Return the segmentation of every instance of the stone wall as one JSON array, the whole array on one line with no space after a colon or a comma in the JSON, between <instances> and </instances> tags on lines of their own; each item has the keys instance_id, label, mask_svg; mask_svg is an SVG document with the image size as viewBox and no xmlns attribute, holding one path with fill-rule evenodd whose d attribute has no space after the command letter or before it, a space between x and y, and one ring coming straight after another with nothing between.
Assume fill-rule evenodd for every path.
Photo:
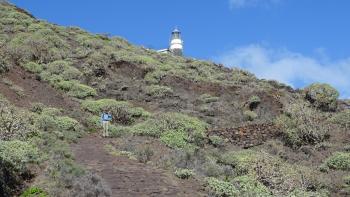
<instances>
[{"instance_id":1,"label":"stone wall","mask_svg":"<svg viewBox=\"0 0 350 197\"><path fill-rule=\"evenodd\" d=\"M253 124L240 127L232 128L214 129L209 131L207 135L217 135L223 138L224 138L228 139L230 143L247 148L258 145L262 144L264 142L269 139L275 138L278 136L279 130L273 123L264 123L262 124Z\"/></svg>"}]
</instances>

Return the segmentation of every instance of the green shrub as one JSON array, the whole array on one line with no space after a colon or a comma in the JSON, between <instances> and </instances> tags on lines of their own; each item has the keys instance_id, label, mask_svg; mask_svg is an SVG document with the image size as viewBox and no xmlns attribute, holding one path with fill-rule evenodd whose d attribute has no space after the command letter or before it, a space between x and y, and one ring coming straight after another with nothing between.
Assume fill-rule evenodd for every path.
<instances>
[{"instance_id":1,"label":"green shrub","mask_svg":"<svg viewBox=\"0 0 350 197\"><path fill-rule=\"evenodd\" d=\"M82 129L82 127L78 121L74 119L67 116L61 116L61 113L59 109L53 108L43 108L41 112L42 113L36 114L34 122L35 122L36 127L45 131L51 130L68 131L76 131L78 134Z\"/></svg>"},{"instance_id":2,"label":"green shrub","mask_svg":"<svg viewBox=\"0 0 350 197\"><path fill-rule=\"evenodd\" d=\"M345 176L344 178L343 176L343 181L345 184L350 186L350 176Z\"/></svg>"},{"instance_id":3,"label":"green shrub","mask_svg":"<svg viewBox=\"0 0 350 197\"><path fill-rule=\"evenodd\" d=\"M29 62L23 65L23 66L26 70L31 72L34 73L41 73L43 70L43 66L34 62Z\"/></svg>"},{"instance_id":4,"label":"green shrub","mask_svg":"<svg viewBox=\"0 0 350 197\"><path fill-rule=\"evenodd\" d=\"M236 187L239 193L239 196L256 196L263 197L272 196L271 193L268 188L251 176L240 176L233 179L233 183Z\"/></svg>"},{"instance_id":5,"label":"green shrub","mask_svg":"<svg viewBox=\"0 0 350 197\"><path fill-rule=\"evenodd\" d=\"M167 131L163 133L162 133L160 137L160 139L163 143L172 148L184 148L188 146L188 140L189 142L188 135L188 134L184 132L179 132Z\"/></svg>"},{"instance_id":6,"label":"green shrub","mask_svg":"<svg viewBox=\"0 0 350 197\"><path fill-rule=\"evenodd\" d=\"M257 159L258 161L258 153L254 151L249 150L245 150L243 151L235 152L231 152L223 154L221 158L218 160L222 163L226 165L230 165L235 168L235 172L238 176L242 175L245 175L249 173L250 168Z\"/></svg>"},{"instance_id":7,"label":"green shrub","mask_svg":"<svg viewBox=\"0 0 350 197\"><path fill-rule=\"evenodd\" d=\"M217 197L231 197L238 196L238 192L231 182L222 181L212 177L209 178L207 178L206 181L205 185L210 195Z\"/></svg>"},{"instance_id":8,"label":"green shrub","mask_svg":"<svg viewBox=\"0 0 350 197\"><path fill-rule=\"evenodd\" d=\"M203 94L199 97L199 101L203 103L208 103L217 102L219 99L219 97L214 97L208 94Z\"/></svg>"},{"instance_id":9,"label":"green shrub","mask_svg":"<svg viewBox=\"0 0 350 197\"><path fill-rule=\"evenodd\" d=\"M211 135L210 137L209 135L209 139L210 143L216 147L220 147L224 146L225 141L219 136L215 135Z\"/></svg>"},{"instance_id":10,"label":"green shrub","mask_svg":"<svg viewBox=\"0 0 350 197\"><path fill-rule=\"evenodd\" d=\"M147 95L157 98L162 98L173 94L173 91L170 87L157 85L153 85L146 87L146 89L145 90Z\"/></svg>"},{"instance_id":11,"label":"green shrub","mask_svg":"<svg viewBox=\"0 0 350 197\"><path fill-rule=\"evenodd\" d=\"M71 66L67 68L61 73L61 74L64 80L76 80L81 79L79 78L83 75L82 74L77 68Z\"/></svg>"},{"instance_id":12,"label":"green shrub","mask_svg":"<svg viewBox=\"0 0 350 197\"><path fill-rule=\"evenodd\" d=\"M254 111L246 110L248 111L244 111L243 113L244 117L244 119L248 121L252 121L256 119L258 116Z\"/></svg>"},{"instance_id":13,"label":"green shrub","mask_svg":"<svg viewBox=\"0 0 350 197\"><path fill-rule=\"evenodd\" d=\"M111 138L112 137L120 137L126 134L131 133L130 128L131 127L125 126L121 126L117 125L119 126L110 125L109 130ZM101 123L100 124L101 126Z\"/></svg>"},{"instance_id":14,"label":"green shrub","mask_svg":"<svg viewBox=\"0 0 350 197\"><path fill-rule=\"evenodd\" d=\"M159 84L160 82L167 74L165 71L157 70L156 71L150 72L145 75L145 78L144 78L147 83L152 84Z\"/></svg>"},{"instance_id":15,"label":"green shrub","mask_svg":"<svg viewBox=\"0 0 350 197\"><path fill-rule=\"evenodd\" d=\"M67 57L68 51L68 46L66 42L62 39L54 32L50 29L46 28L45 29L41 29L33 33L18 33L7 45L7 49L12 59L17 62L37 61L39 63L45 63L57 60L63 59Z\"/></svg>"},{"instance_id":16,"label":"green shrub","mask_svg":"<svg viewBox=\"0 0 350 197\"><path fill-rule=\"evenodd\" d=\"M71 96L82 99L88 97L92 96L96 96L97 94L96 90L93 88L89 86L83 84L77 83L73 83L73 85L69 91L68 94Z\"/></svg>"},{"instance_id":17,"label":"green shrub","mask_svg":"<svg viewBox=\"0 0 350 197\"><path fill-rule=\"evenodd\" d=\"M136 107L134 107L129 103L125 101L117 101L113 99L101 99L99 100L89 100L83 101L81 105L83 109L88 111L96 115L100 115L103 111L109 111L112 113L113 117L113 122L124 124L131 124L135 122L139 118L143 119L147 118L150 114L142 108Z\"/></svg>"},{"instance_id":18,"label":"green shrub","mask_svg":"<svg viewBox=\"0 0 350 197\"><path fill-rule=\"evenodd\" d=\"M217 164L216 160L212 159L209 159L208 161L203 164L203 169L205 176L212 177L218 177L224 174L224 169L221 165Z\"/></svg>"},{"instance_id":19,"label":"green shrub","mask_svg":"<svg viewBox=\"0 0 350 197\"><path fill-rule=\"evenodd\" d=\"M308 107L300 103L295 103L297 104L287 105L285 108L284 114L280 115L275 121L276 125L281 128L283 137L286 144L292 147L296 148L302 145L312 144L316 144L322 142L329 137L330 129L330 125L325 121L323 116L318 112L314 109Z\"/></svg>"},{"instance_id":20,"label":"green shrub","mask_svg":"<svg viewBox=\"0 0 350 197\"><path fill-rule=\"evenodd\" d=\"M181 179L187 179L193 176L194 174L194 172L192 170L179 168L180 169L176 169L174 173L176 177L180 178Z\"/></svg>"},{"instance_id":21,"label":"green shrub","mask_svg":"<svg viewBox=\"0 0 350 197\"><path fill-rule=\"evenodd\" d=\"M25 111L12 106L8 103L6 102L0 101L0 140L10 140L14 139L27 140L31 137L36 135L37 133L33 127L31 123L31 114L30 114Z\"/></svg>"},{"instance_id":22,"label":"green shrub","mask_svg":"<svg viewBox=\"0 0 350 197\"><path fill-rule=\"evenodd\" d=\"M73 131L79 131L81 128L82 130L81 126L78 121L69 117L65 116L60 116L62 117L56 117L56 123L58 127L60 130Z\"/></svg>"},{"instance_id":23,"label":"green shrub","mask_svg":"<svg viewBox=\"0 0 350 197\"><path fill-rule=\"evenodd\" d=\"M332 169L341 170L350 171L350 153L335 152L332 156L327 159L325 163L326 163L328 167Z\"/></svg>"},{"instance_id":24,"label":"green shrub","mask_svg":"<svg viewBox=\"0 0 350 197\"><path fill-rule=\"evenodd\" d=\"M19 140L16 140L12 141L0 141L0 160L4 161L10 164L16 171L23 172L26 170L26 165L30 163L35 163L39 161L40 160L40 156L38 148L26 142L18 141Z\"/></svg>"},{"instance_id":25,"label":"green shrub","mask_svg":"<svg viewBox=\"0 0 350 197\"><path fill-rule=\"evenodd\" d=\"M97 91L93 88L89 86L82 84L78 81L74 80L65 80L63 75L53 74L48 71L44 70L40 75L40 76L43 80L47 81L54 87L58 89L60 89L68 93L68 95L78 98L83 99L87 97L93 96L97 96ZM50 71L55 73L56 68L54 68ZM68 77L68 73L66 77L66 78L73 78L72 76ZM61 69L57 69L58 72Z\"/></svg>"},{"instance_id":26,"label":"green shrub","mask_svg":"<svg viewBox=\"0 0 350 197\"><path fill-rule=\"evenodd\" d=\"M350 111L349 109L344 111L343 111L336 114L332 117L328 120L333 123L341 126L347 129L349 129L350 127Z\"/></svg>"},{"instance_id":27,"label":"green shrub","mask_svg":"<svg viewBox=\"0 0 350 197\"><path fill-rule=\"evenodd\" d=\"M2 59L0 55L0 74L3 73L10 71L9 70L10 65L3 59Z\"/></svg>"},{"instance_id":28,"label":"green shrub","mask_svg":"<svg viewBox=\"0 0 350 197\"><path fill-rule=\"evenodd\" d=\"M19 196L22 197L48 197L48 196L45 191L40 188L36 187L31 187L27 189Z\"/></svg>"},{"instance_id":29,"label":"green shrub","mask_svg":"<svg viewBox=\"0 0 350 197\"><path fill-rule=\"evenodd\" d=\"M237 68L233 68L235 69L232 69L232 73L231 77L230 77L233 82L240 83L245 83L251 81L253 81L257 78L254 75L246 71L245 71Z\"/></svg>"},{"instance_id":30,"label":"green shrub","mask_svg":"<svg viewBox=\"0 0 350 197\"><path fill-rule=\"evenodd\" d=\"M172 147L176 147L180 148L185 146L186 142L191 143L199 144L203 142L205 138L205 133L207 126L207 124L199 120L199 119L182 114L178 113L163 113L156 116L139 124L135 125L132 129L136 134L156 137L160 137L162 141L166 143Z\"/></svg>"},{"instance_id":31,"label":"green shrub","mask_svg":"<svg viewBox=\"0 0 350 197\"><path fill-rule=\"evenodd\" d=\"M337 100L339 96L339 92L328 84L314 83L304 89L305 94L305 98L316 107L324 111L332 111L336 109L337 105Z\"/></svg>"},{"instance_id":32,"label":"green shrub","mask_svg":"<svg viewBox=\"0 0 350 197\"><path fill-rule=\"evenodd\" d=\"M277 157L271 155L264 152L260 152L249 150L243 150L238 152L234 151L223 154L220 159L219 157L219 162L233 167L234 174L237 176L248 176L253 178L256 180L262 180L265 185L277 196L283 196L291 192L295 189L302 188L315 188L317 189L321 187L321 175L317 172L309 168L302 166L289 164L283 161ZM302 179L302 185L299 183Z\"/></svg>"},{"instance_id":33,"label":"green shrub","mask_svg":"<svg viewBox=\"0 0 350 197\"><path fill-rule=\"evenodd\" d=\"M102 124L101 123L100 117L95 115L91 115L87 117L86 116L85 120L84 120L87 125L88 128L92 128L96 129L97 128L101 128Z\"/></svg>"}]
</instances>

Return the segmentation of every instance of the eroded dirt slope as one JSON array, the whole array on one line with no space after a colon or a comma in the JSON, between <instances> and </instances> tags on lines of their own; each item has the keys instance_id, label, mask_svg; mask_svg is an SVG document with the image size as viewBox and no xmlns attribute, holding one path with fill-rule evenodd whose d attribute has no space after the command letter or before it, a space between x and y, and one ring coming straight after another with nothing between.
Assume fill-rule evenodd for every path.
<instances>
[{"instance_id":1,"label":"eroded dirt slope","mask_svg":"<svg viewBox=\"0 0 350 197\"><path fill-rule=\"evenodd\" d=\"M111 142L111 140L101 138L96 135L91 135L81 139L77 144L71 145L77 162L100 175L108 184L112 191L112 196L119 197L132 197L139 196L137 197L150 196L170 196L168 197L177 196L185 197L196 196L203 196L200 185L193 180L186 180L182 182L172 175L163 170L154 168L150 166L128 158L124 156L114 156L105 151L105 145Z\"/></svg>"}]
</instances>

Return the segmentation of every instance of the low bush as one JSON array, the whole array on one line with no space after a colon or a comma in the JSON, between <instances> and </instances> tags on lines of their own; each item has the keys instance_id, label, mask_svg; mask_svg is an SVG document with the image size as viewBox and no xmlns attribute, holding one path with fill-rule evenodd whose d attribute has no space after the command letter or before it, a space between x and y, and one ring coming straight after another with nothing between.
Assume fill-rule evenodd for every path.
<instances>
[{"instance_id":1,"label":"low bush","mask_svg":"<svg viewBox=\"0 0 350 197\"><path fill-rule=\"evenodd\" d=\"M268 154L264 152L258 152L250 150L245 150L241 151L235 152L234 151L223 154L221 158L219 158L219 162L228 165L232 165L235 176L248 176L255 179L262 183L269 188L274 195L278 196L282 196L286 195L291 192L295 189L303 188L307 188L309 190L316 190L320 189L322 185L321 180L321 175L316 171L306 167L297 165L293 165L286 163L277 157Z\"/></svg>"},{"instance_id":2,"label":"low bush","mask_svg":"<svg viewBox=\"0 0 350 197\"><path fill-rule=\"evenodd\" d=\"M82 127L78 121L74 119L67 116L62 116L60 110L55 108L44 108L38 112L34 117L34 123L36 127L45 131L51 130L52 131L58 130L59 131L75 131L76 133L80 133L82 129Z\"/></svg>"},{"instance_id":3,"label":"low bush","mask_svg":"<svg viewBox=\"0 0 350 197\"><path fill-rule=\"evenodd\" d=\"M305 105L301 103L295 103L297 104L287 105L285 108L284 114L280 115L275 122L277 126L281 128L283 137L286 144L294 148L300 147L302 145L312 144L316 144L322 142L329 137L330 131L331 129L329 123L326 122L324 117L319 112L314 109L310 108Z\"/></svg>"},{"instance_id":4,"label":"low bush","mask_svg":"<svg viewBox=\"0 0 350 197\"><path fill-rule=\"evenodd\" d=\"M27 165L31 163L36 163L40 161L40 154L38 148L33 145L26 142L15 140L13 141L0 141L0 160L10 165L11 166L7 166L20 173L25 173L27 170Z\"/></svg>"},{"instance_id":5,"label":"low bush","mask_svg":"<svg viewBox=\"0 0 350 197\"><path fill-rule=\"evenodd\" d=\"M203 103L208 103L217 102L219 99L219 97L215 97L208 94L203 94L199 97L199 101Z\"/></svg>"},{"instance_id":6,"label":"low bush","mask_svg":"<svg viewBox=\"0 0 350 197\"><path fill-rule=\"evenodd\" d=\"M163 113L155 116L143 122L136 125L132 128L135 134L142 135L157 137L160 137L162 141L172 147L182 148L188 143L193 143L197 145L201 144L205 139L205 133L207 126L207 124L199 120L199 119L182 114L178 113Z\"/></svg>"},{"instance_id":7,"label":"low bush","mask_svg":"<svg viewBox=\"0 0 350 197\"><path fill-rule=\"evenodd\" d=\"M30 137L34 136L38 133L37 132L33 127L31 119L31 115L25 111L19 109L10 105L6 102L0 101L0 140L8 140L15 139L26 140Z\"/></svg>"},{"instance_id":8,"label":"low bush","mask_svg":"<svg viewBox=\"0 0 350 197\"><path fill-rule=\"evenodd\" d=\"M330 122L341 126L347 129L349 129L350 127L350 111L349 109L344 111L343 111L335 114L334 116L329 119Z\"/></svg>"},{"instance_id":9,"label":"low bush","mask_svg":"<svg viewBox=\"0 0 350 197\"><path fill-rule=\"evenodd\" d=\"M258 116L254 111L246 110L248 111L244 111L243 114L245 120L247 121L251 121L255 120Z\"/></svg>"},{"instance_id":10,"label":"low bush","mask_svg":"<svg viewBox=\"0 0 350 197\"><path fill-rule=\"evenodd\" d=\"M312 104L316 107L324 111L334 111L337 107L337 100L339 96L339 92L328 84L314 83L304 89L305 99L306 99Z\"/></svg>"},{"instance_id":11,"label":"low bush","mask_svg":"<svg viewBox=\"0 0 350 197\"><path fill-rule=\"evenodd\" d=\"M210 177L218 177L224 174L224 169L221 165L217 164L216 160L211 159L209 160L203 164L203 171L205 176Z\"/></svg>"},{"instance_id":12,"label":"low bush","mask_svg":"<svg viewBox=\"0 0 350 197\"><path fill-rule=\"evenodd\" d=\"M113 122L122 124L127 125L134 123L137 119L146 119L150 114L142 108L136 107L125 101L117 101L113 99L102 99L98 100L89 100L83 101L81 105L83 109L88 111L96 115L100 115L103 111L109 111L112 113L113 117Z\"/></svg>"},{"instance_id":13,"label":"low bush","mask_svg":"<svg viewBox=\"0 0 350 197\"><path fill-rule=\"evenodd\" d=\"M254 178L254 177L245 175L247 176L241 176L234 178L232 182L238 191L239 195L237 196L253 196L266 197L270 196L272 197L272 192L265 186Z\"/></svg>"},{"instance_id":14,"label":"low bush","mask_svg":"<svg viewBox=\"0 0 350 197\"><path fill-rule=\"evenodd\" d=\"M181 179L187 179L193 176L194 174L195 173L191 170L187 169L183 169L179 168L180 169L176 169L174 173L176 177L180 178Z\"/></svg>"},{"instance_id":15,"label":"low bush","mask_svg":"<svg viewBox=\"0 0 350 197\"><path fill-rule=\"evenodd\" d=\"M145 81L149 84L159 84L160 82L167 74L165 71L157 70L156 71L150 72L146 74L144 80L145 78Z\"/></svg>"},{"instance_id":16,"label":"low bush","mask_svg":"<svg viewBox=\"0 0 350 197\"><path fill-rule=\"evenodd\" d=\"M147 86L145 90L147 95L157 98L161 98L172 95L173 94L173 90L170 87L157 85L150 85L152 86Z\"/></svg>"},{"instance_id":17,"label":"low bush","mask_svg":"<svg viewBox=\"0 0 350 197\"><path fill-rule=\"evenodd\" d=\"M328 167L332 169L339 170L350 171L350 153L337 152L332 155L332 156L327 159L325 163L326 163Z\"/></svg>"},{"instance_id":18,"label":"low bush","mask_svg":"<svg viewBox=\"0 0 350 197\"><path fill-rule=\"evenodd\" d=\"M210 195L217 197L231 197L238 196L238 192L231 182L222 181L212 177L205 179L205 186L207 189Z\"/></svg>"},{"instance_id":19,"label":"low bush","mask_svg":"<svg viewBox=\"0 0 350 197\"><path fill-rule=\"evenodd\" d=\"M247 82L256 80L256 77L252 74L246 71L245 71L237 68L233 68L235 69L232 69L232 74L230 78L230 80L231 80L236 83L247 83Z\"/></svg>"},{"instance_id":20,"label":"low bush","mask_svg":"<svg viewBox=\"0 0 350 197\"><path fill-rule=\"evenodd\" d=\"M41 73L43 70L43 66L34 62L29 62L23 65L23 67L28 71L34 73Z\"/></svg>"},{"instance_id":21,"label":"low bush","mask_svg":"<svg viewBox=\"0 0 350 197\"><path fill-rule=\"evenodd\" d=\"M83 84L77 83L73 83L73 85L69 91L68 94L71 96L82 99L88 97L92 96L96 96L97 94L96 90L93 88L89 86Z\"/></svg>"},{"instance_id":22,"label":"low bush","mask_svg":"<svg viewBox=\"0 0 350 197\"><path fill-rule=\"evenodd\" d=\"M344 176L343 179L344 184L348 186L350 186L350 176Z\"/></svg>"},{"instance_id":23,"label":"low bush","mask_svg":"<svg viewBox=\"0 0 350 197\"><path fill-rule=\"evenodd\" d=\"M8 61L5 61L0 55L0 74L3 73L10 71L9 70L10 65L6 62Z\"/></svg>"},{"instance_id":24,"label":"low bush","mask_svg":"<svg viewBox=\"0 0 350 197\"><path fill-rule=\"evenodd\" d=\"M48 197L47 193L42 189L37 187L31 187L27 189L19 196L22 197Z\"/></svg>"},{"instance_id":25,"label":"low bush","mask_svg":"<svg viewBox=\"0 0 350 197\"><path fill-rule=\"evenodd\" d=\"M219 136L215 135L211 135L210 137L209 135L209 141L212 145L216 147L220 147L224 146L225 141Z\"/></svg>"}]
</instances>

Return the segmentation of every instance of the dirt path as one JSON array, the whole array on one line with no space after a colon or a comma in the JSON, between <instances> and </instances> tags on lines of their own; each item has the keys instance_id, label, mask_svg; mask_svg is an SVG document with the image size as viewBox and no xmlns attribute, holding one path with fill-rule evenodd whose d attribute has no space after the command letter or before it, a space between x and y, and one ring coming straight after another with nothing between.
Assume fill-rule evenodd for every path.
<instances>
[{"instance_id":1,"label":"dirt path","mask_svg":"<svg viewBox=\"0 0 350 197\"><path fill-rule=\"evenodd\" d=\"M112 196L119 197L143 197L150 196L155 197L162 196L179 196L183 197L196 196L204 196L199 194L200 186L198 184L193 184L193 181L189 180L180 180L167 173L166 171L158 169L152 167L134 160L131 160L126 157L120 156L114 156L106 152L104 148L106 144L110 143L111 139L104 139L95 135L91 135L81 139L77 144L72 145L72 149L75 155L76 161L90 170L95 172L105 180L112 190Z\"/></svg>"}]
</instances>

